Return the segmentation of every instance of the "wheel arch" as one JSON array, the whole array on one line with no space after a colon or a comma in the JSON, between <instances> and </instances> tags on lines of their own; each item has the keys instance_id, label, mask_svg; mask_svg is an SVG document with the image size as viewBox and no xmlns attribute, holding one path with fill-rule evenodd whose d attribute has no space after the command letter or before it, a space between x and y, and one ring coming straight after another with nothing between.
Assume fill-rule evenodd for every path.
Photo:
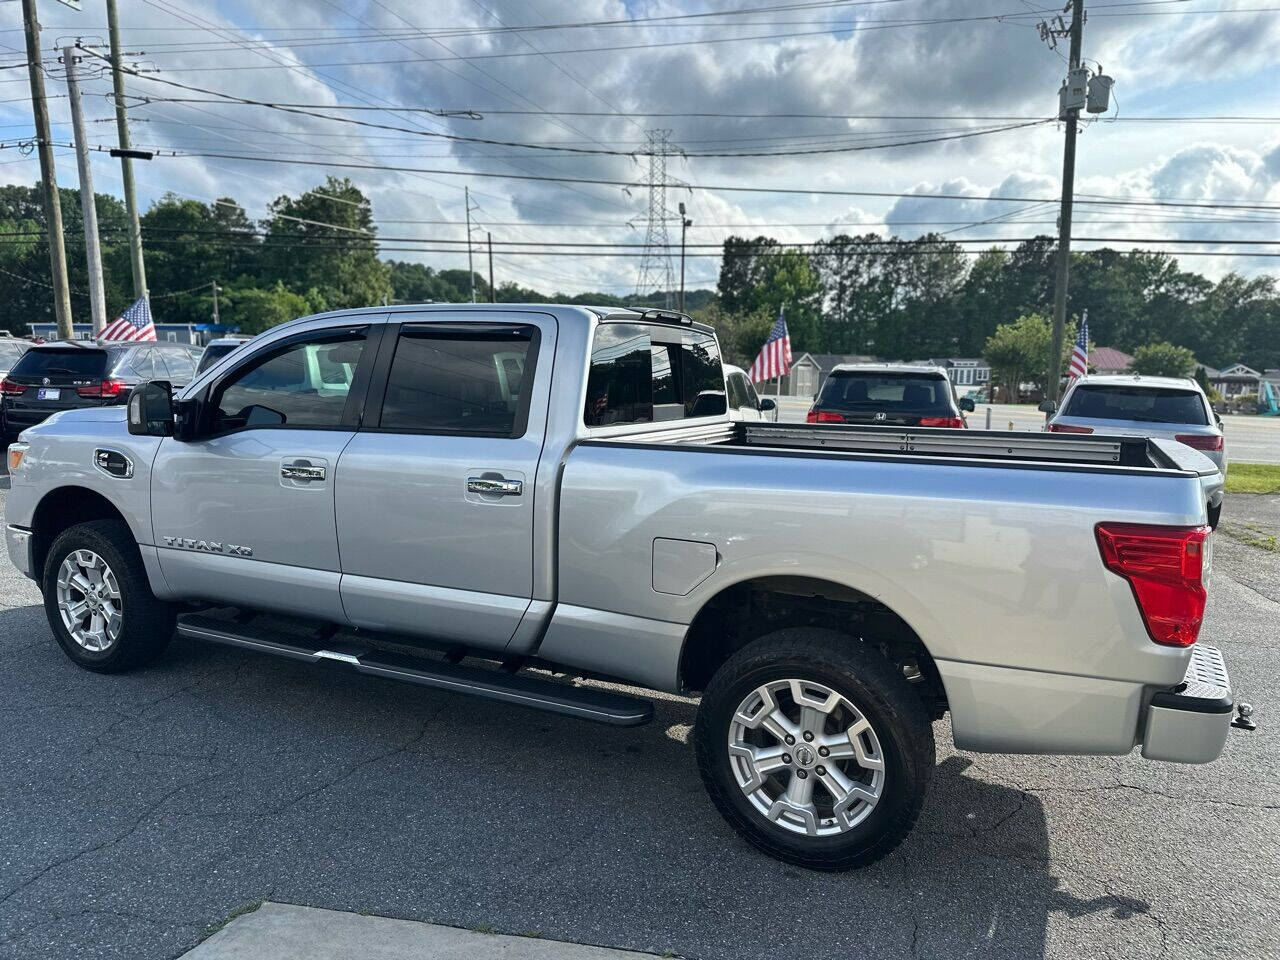
<instances>
[{"instance_id":1,"label":"wheel arch","mask_svg":"<svg viewBox=\"0 0 1280 960\"><path fill-rule=\"evenodd\" d=\"M121 509L105 495L89 488L73 485L64 485L48 491L39 501L34 511L31 525L34 568L38 576L43 569L49 549L63 531L77 524L95 520L109 519L122 521L133 531L136 543L137 534Z\"/></svg>"},{"instance_id":2,"label":"wheel arch","mask_svg":"<svg viewBox=\"0 0 1280 960\"><path fill-rule=\"evenodd\" d=\"M681 690L703 690L713 674L734 652L757 638L787 627L816 626L834 629L860 642L875 645L889 661L902 668L909 681L916 685L934 717L946 710L946 693L933 657L920 633L899 612L871 594L856 587L819 577L771 575L748 577L720 589L701 606L687 629L679 656L678 674Z\"/></svg>"}]
</instances>

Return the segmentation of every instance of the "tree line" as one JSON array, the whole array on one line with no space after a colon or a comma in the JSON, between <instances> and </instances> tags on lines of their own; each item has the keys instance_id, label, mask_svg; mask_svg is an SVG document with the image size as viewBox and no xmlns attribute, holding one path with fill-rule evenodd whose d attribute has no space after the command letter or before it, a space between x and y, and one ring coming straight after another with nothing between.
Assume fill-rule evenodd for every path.
<instances>
[{"instance_id":1,"label":"tree line","mask_svg":"<svg viewBox=\"0 0 1280 960\"><path fill-rule=\"evenodd\" d=\"M960 245L936 233L910 240L869 235L839 236L798 249L765 236L727 238L715 301L702 313L719 327L727 351L739 362L751 360L784 305L794 351L865 354L891 359L985 356L997 329L1026 317L1044 318L1052 313L1056 242L1039 236L1008 250L992 248L970 256ZM1090 342L1130 352L1161 342L1189 350L1199 362L1220 367L1240 360L1257 369L1280 367L1280 290L1273 276L1246 277L1232 272L1216 282L1182 267L1165 253L1104 249L1073 253L1067 315L1076 321L1087 309Z\"/></svg>"},{"instance_id":2,"label":"tree line","mask_svg":"<svg viewBox=\"0 0 1280 960\"><path fill-rule=\"evenodd\" d=\"M890 359L985 355L1000 326L1052 313L1055 243L1047 236L973 255L939 233L908 240L870 234L836 236L815 244L789 245L765 236L727 238L716 290L691 290L686 295L686 310L717 328L729 359L749 365L784 306L795 352L867 354ZM280 195L256 221L230 196L208 203L167 194L144 212L141 223L153 315L158 322L203 323L213 319L213 283L218 283L220 320L251 334L305 313L394 302L466 302L472 298L505 302L563 302L626 306L663 306L674 298L663 292L642 297L544 291L507 281L491 292L485 275L386 258L380 251L370 201L350 179L330 177L298 196ZM1190 351L1199 361L1218 367L1240 360L1258 369L1280 367L1280 291L1274 277L1228 274L1215 283L1164 254L1104 249L1074 254L1068 314L1077 319L1087 308L1091 341L1131 352L1161 342ZM47 249L38 187L0 186L0 324L18 334L28 322L52 321ZM116 197L97 195L108 314L116 315L133 300L125 210ZM74 318L89 319L82 222L77 190L61 190ZM1039 334L1025 325L1017 332L1026 343Z\"/></svg>"}]
</instances>

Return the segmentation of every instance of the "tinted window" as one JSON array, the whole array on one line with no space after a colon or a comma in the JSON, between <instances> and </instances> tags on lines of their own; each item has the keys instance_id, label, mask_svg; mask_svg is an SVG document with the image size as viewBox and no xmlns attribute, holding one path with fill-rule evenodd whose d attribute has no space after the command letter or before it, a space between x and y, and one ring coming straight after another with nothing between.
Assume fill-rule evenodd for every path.
<instances>
[{"instance_id":1,"label":"tinted window","mask_svg":"<svg viewBox=\"0 0 1280 960\"><path fill-rule=\"evenodd\" d=\"M594 337L583 420L589 427L717 415L726 412L725 387L718 349L712 336L698 331L660 328L624 323L599 324Z\"/></svg>"},{"instance_id":2,"label":"tinted window","mask_svg":"<svg viewBox=\"0 0 1280 960\"><path fill-rule=\"evenodd\" d=\"M70 348L66 349L31 349L14 366L10 373L11 378L38 380L48 377L53 382L96 381L104 378L107 368L107 352L99 349Z\"/></svg>"},{"instance_id":3,"label":"tinted window","mask_svg":"<svg viewBox=\"0 0 1280 960\"><path fill-rule=\"evenodd\" d=\"M943 376L875 371L834 371L825 382L815 406L821 409L852 412L873 411L909 415L956 415L950 381Z\"/></svg>"},{"instance_id":4,"label":"tinted window","mask_svg":"<svg viewBox=\"0 0 1280 960\"><path fill-rule=\"evenodd\" d=\"M12 365L27 349L24 345L13 343L0 343L0 368L6 368Z\"/></svg>"},{"instance_id":5,"label":"tinted window","mask_svg":"<svg viewBox=\"0 0 1280 960\"><path fill-rule=\"evenodd\" d=\"M522 436L527 405L526 388L532 381L534 328L521 327L468 332L402 330L388 377L380 424L383 429L505 437Z\"/></svg>"},{"instance_id":6,"label":"tinted window","mask_svg":"<svg viewBox=\"0 0 1280 960\"><path fill-rule=\"evenodd\" d=\"M269 355L236 372L218 391L214 430L236 429L248 426L277 426L331 428L340 426L351 383L364 346L364 335L346 335L341 337L293 344Z\"/></svg>"},{"instance_id":7,"label":"tinted window","mask_svg":"<svg viewBox=\"0 0 1280 960\"><path fill-rule=\"evenodd\" d=\"M212 344L205 347L198 364L197 372L202 372L224 356L237 348L240 344Z\"/></svg>"},{"instance_id":8,"label":"tinted window","mask_svg":"<svg viewBox=\"0 0 1280 960\"><path fill-rule=\"evenodd\" d=\"M727 375L728 398L729 406L733 409L739 409L750 405L748 399L745 376L735 373L731 373Z\"/></svg>"},{"instance_id":9,"label":"tinted window","mask_svg":"<svg viewBox=\"0 0 1280 960\"><path fill-rule=\"evenodd\" d=\"M168 379L168 371L158 362L154 350L150 348L138 348L114 355L115 362L112 368L113 376L141 379Z\"/></svg>"},{"instance_id":10,"label":"tinted window","mask_svg":"<svg viewBox=\"0 0 1280 960\"><path fill-rule=\"evenodd\" d=\"M1063 412L1064 416L1100 419L1203 425L1208 423L1206 411L1200 395L1197 391L1185 389L1081 384L1076 388Z\"/></svg>"},{"instance_id":11,"label":"tinted window","mask_svg":"<svg viewBox=\"0 0 1280 960\"><path fill-rule=\"evenodd\" d=\"M195 360L191 353L185 349L157 350L156 361L167 369L169 378L175 383L185 384L194 376L196 364Z\"/></svg>"}]
</instances>

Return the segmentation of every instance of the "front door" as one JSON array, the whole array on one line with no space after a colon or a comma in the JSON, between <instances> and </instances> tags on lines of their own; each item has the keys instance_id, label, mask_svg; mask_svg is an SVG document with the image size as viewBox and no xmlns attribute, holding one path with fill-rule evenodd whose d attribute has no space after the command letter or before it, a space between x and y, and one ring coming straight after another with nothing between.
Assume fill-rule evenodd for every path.
<instances>
[{"instance_id":1,"label":"front door","mask_svg":"<svg viewBox=\"0 0 1280 960\"><path fill-rule=\"evenodd\" d=\"M542 448L556 330L553 318L520 313L507 319L498 311L484 322L403 322L393 343L388 329L363 426L342 454L337 471L336 498L344 607L352 623L371 629L396 631L497 649L505 648L530 603L533 589L533 540L535 481Z\"/></svg>"},{"instance_id":2,"label":"front door","mask_svg":"<svg viewBox=\"0 0 1280 960\"><path fill-rule=\"evenodd\" d=\"M343 622L344 618L339 595L340 570L334 508L334 469L341 454L354 435L358 403L357 372L374 358L366 356L367 328L346 328L303 334L250 355L211 387L197 440L163 439L153 469L152 505L155 539L166 584L180 595Z\"/></svg>"}]
</instances>

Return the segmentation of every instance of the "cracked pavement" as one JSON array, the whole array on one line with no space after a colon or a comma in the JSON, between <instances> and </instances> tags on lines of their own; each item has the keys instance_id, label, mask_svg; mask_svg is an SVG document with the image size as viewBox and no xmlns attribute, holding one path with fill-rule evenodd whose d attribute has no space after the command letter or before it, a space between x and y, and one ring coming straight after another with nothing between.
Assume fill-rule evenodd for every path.
<instances>
[{"instance_id":1,"label":"cracked pavement","mask_svg":"<svg viewBox=\"0 0 1280 960\"><path fill-rule=\"evenodd\" d=\"M821 875L775 862L740 843L703 795L687 735L695 707L679 698L660 698L650 726L619 730L221 648L176 641L159 664L141 673L105 678L73 668L51 640L35 588L4 562L0 576L0 894L0 958L170 958L191 948L235 912L264 899L700 958L1068 958L1280 956L1280 746L1271 731L1280 690L1280 556L1218 536L1213 600L1202 638L1224 649L1238 697L1254 703L1261 730L1232 734L1218 763L1196 768L1123 758L1013 757L957 753L945 722L937 724L939 766L917 831L897 852L866 871ZM1256 512L1280 506L1230 499Z\"/></svg>"}]
</instances>

